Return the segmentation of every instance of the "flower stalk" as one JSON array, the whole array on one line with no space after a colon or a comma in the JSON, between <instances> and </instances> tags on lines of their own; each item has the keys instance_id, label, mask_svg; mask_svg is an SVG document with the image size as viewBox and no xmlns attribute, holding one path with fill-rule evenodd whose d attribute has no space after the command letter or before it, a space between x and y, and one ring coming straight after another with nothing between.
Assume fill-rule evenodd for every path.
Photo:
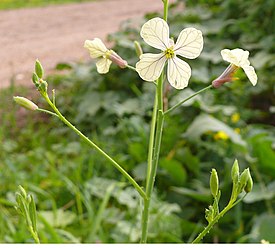
<instances>
[{"instance_id":1,"label":"flower stalk","mask_svg":"<svg viewBox=\"0 0 275 248\"><path fill-rule=\"evenodd\" d=\"M93 142L81 132L64 117L53 103L48 96L48 94L44 94L42 95L44 98L54 111L60 120L72 130L79 136L90 146L96 150L110 162L111 162L116 169L120 171L125 178L133 185L143 199L148 198L143 190L138 184L122 167L113 159L106 153Z\"/></svg>"}]
</instances>

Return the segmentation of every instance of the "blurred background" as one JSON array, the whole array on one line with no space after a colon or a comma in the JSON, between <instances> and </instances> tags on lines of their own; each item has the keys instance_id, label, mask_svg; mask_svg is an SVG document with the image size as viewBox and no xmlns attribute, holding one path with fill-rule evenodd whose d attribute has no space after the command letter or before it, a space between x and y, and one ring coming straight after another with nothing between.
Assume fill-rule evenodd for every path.
<instances>
[{"instance_id":1,"label":"blurred background","mask_svg":"<svg viewBox=\"0 0 275 248\"><path fill-rule=\"evenodd\" d=\"M118 0L88 1L34 1L2 0L0 4L0 58L1 62L0 87L0 243L33 242L27 230L23 219L14 209L16 191L19 184L34 195L38 210L40 239L45 243L60 243L95 242L99 243L138 242L140 233L140 201L136 192L114 168L61 123L52 117L28 111L14 105L12 98L15 94L30 98L41 107L48 108L32 85L30 78L36 57L45 67L50 90L55 88L57 93L57 105L67 118L88 136L111 155L142 185L145 175L150 118L153 104L153 85L143 81L132 71L119 69L114 64L107 75L99 75L83 44L86 39L101 38L132 66L138 61L133 42L139 40L145 52L151 50L139 36L139 29L147 19L162 15L162 1L134 1ZM221 198L221 208L227 204L231 191L231 180L230 171L234 160L238 159L241 170L249 166L254 182L253 191L221 220L205 238L203 242L228 243L246 243L275 242L275 132L274 63L275 39L274 16L275 4L274 0L233 0L191 1L172 1L168 18L172 36L176 38L180 31L187 27L195 27L202 30L204 38L204 50L198 59L188 61L192 69L192 75L188 88L181 91L167 88L167 101L170 106L192 93L208 85L215 78L221 74L227 65L220 56L220 51L225 48L250 50L250 60L258 75L258 83L254 88L243 72L238 70L238 80L202 94L172 113L166 120L160 160L151 212L149 242L183 243L192 241L205 225L204 210L212 203L209 187L210 168L216 168L220 178ZM117 186L110 192L106 189L112 184Z\"/></svg>"}]
</instances>

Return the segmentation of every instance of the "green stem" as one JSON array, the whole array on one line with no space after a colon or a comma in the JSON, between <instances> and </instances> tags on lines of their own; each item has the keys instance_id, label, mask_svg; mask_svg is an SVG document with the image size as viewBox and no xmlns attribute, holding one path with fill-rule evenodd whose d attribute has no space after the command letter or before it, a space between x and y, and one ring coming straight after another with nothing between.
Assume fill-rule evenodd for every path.
<instances>
[{"instance_id":1,"label":"green stem","mask_svg":"<svg viewBox=\"0 0 275 248\"><path fill-rule=\"evenodd\" d=\"M168 10L169 0L163 0L164 8L164 13L163 18L167 23L168 15Z\"/></svg>"},{"instance_id":2,"label":"green stem","mask_svg":"<svg viewBox=\"0 0 275 248\"><path fill-rule=\"evenodd\" d=\"M43 109L39 108L35 110L38 111L46 113L54 116L59 117L57 114L50 111Z\"/></svg>"},{"instance_id":3,"label":"green stem","mask_svg":"<svg viewBox=\"0 0 275 248\"><path fill-rule=\"evenodd\" d=\"M37 232L33 230L33 229L30 225L29 230L36 244L40 244L40 242Z\"/></svg>"},{"instance_id":4,"label":"green stem","mask_svg":"<svg viewBox=\"0 0 275 248\"><path fill-rule=\"evenodd\" d=\"M148 153L148 165L147 165L146 188L148 187L148 183L151 172L152 167L152 163L154 151L155 132L155 131L157 115L158 99L157 91L156 90L155 96L154 107L153 109L152 118L150 130L149 144Z\"/></svg>"},{"instance_id":5,"label":"green stem","mask_svg":"<svg viewBox=\"0 0 275 248\"><path fill-rule=\"evenodd\" d=\"M136 68L132 66L127 64L126 66L128 69L132 69L130 70L136 71Z\"/></svg>"},{"instance_id":6,"label":"green stem","mask_svg":"<svg viewBox=\"0 0 275 248\"><path fill-rule=\"evenodd\" d=\"M193 244L199 243L203 238L210 230L218 221L226 212L230 210L231 206L231 204L228 204L213 220L213 221L208 224L205 228L197 237L192 243Z\"/></svg>"},{"instance_id":7,"label":"green stem","mask_svg":"<svg viewBox=\"0 0 275 248\"><path fill-rule=\"evenodd\" d=\"M199 243L210 230L219 220L220 218L232 208L236 205L241 201L243 200L246 195L246 193L244 196L235 202L231 200L229 202L227 206L217 215L216 216L205 228L197 237L192 243L193 244Z\"/></svg>"},{"instance_id":8,"label":"green stem","mask_svg":"<svg viewBox=\"0 0 275 248\"><path fill-rule=\"evenodd\" d=\"M152 115L152 120L150 134L149 145L148 158L148 162L146 184L146 198L144 198L144 204L142 214L142 228L141 243L147 243L148 228L149 216L149 212L152 190L153 192L154 183L156 175L160 149L164 119L163 108L163 73L162 73L156 84L157 88L155 97L154 108ZM164 14L163 18L167 23L168 11L168 6L169 0L163 0L164 8Z\"/></svg>"},{"instance_id":9,"label":"green stem","mask_svg":"<svg viewBox=\"0 0 275 248\"><path fill-rule=\"evenodd\" d=\"M151 136L153 140L153 134L155 134L154 141L154 145L149 147L149 154L152 158L150 165L147 169L147 174L146 195L146 199L144 199L144 206L142 214L142 230L141 243L146 243L148 231L149 213L151 197L154 185L157 169L160 149L161 145L161 141L163 128L164 119L163 110L163 73L159 79L158 78L157 84L156 97L153 114L152 118L153 122L156 114L157 114L157 119L154 125L157 128L151 129L150 138ZM155 111L156 108L157 113Z\"/></svg>"},{"instance_id":10,"label":"green stem","mask_svg":"<svg viewBox=\"0 0 275 248\"><path fill-rule=\"evenodd\" d=\"M184 103L192 98L205 91L212 88L214 86L210 85L202 89L188 97L184 99L172 107L166 111L165 110L164 115L166 115L172 111L179 107Z\"/></svg>"},{"instance_id":11,"label":"green stem","mask_svg":"<svg viewBox=\"0 0 275 248\"><path fill-rule=\"evenodd\" d=\"M106 153L101 149L87 137L83 134L74 126L61 114L57 108L51 101L48 96L49 95L43 95L43 96L48 103L52 108L57 115L58 115L59 119L71 129L78 135L90 146L96 150L102 155L115 166L115 168L119 170L125 178L127 178L130 183L134 186L137 191L138 191L142 198L146 198L146 194L145 193L135 180L115 161Z\"/></svg>"}]
</instances>

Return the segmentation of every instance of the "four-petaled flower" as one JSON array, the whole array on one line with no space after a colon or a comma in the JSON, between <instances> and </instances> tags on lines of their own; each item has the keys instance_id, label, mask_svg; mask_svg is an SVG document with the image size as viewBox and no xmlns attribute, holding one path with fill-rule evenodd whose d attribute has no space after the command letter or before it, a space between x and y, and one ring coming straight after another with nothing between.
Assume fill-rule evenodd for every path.
<instances>
[{"instance_id":1,"label":"four-petaled flower","mask_svg":"<svg viewBox=\"0 0 275 248\"><path fill-rule=\"evenodd\" d=\"M112 50L108 50L104 44L99 38L96 38L92 40L86 40L84 46L84 47L88 49L90 53L90 55L93 59L98 58L100 58L96 64L97 69L98 73L103 74L107 73L109 70L111 63L113 62L119 66L119 67L124 68L127 66L127 61L124 60L117 54Z\"/></svg>"},{"instance_id":2,"label":"four-petaled flower","mask_svg":"<svg viewBox=\"0 0 275 248\"><path fill-rule=\"evenodd\" d=\"M223 59L224 60L230 63L230 64L220 76L212 82L212 85L216 88L220 87L220 86L226 82L230 82L230 81L234 80L233 76L237 69L242 68L254 87L257 83L257 75L254 69L250 64L249 59L248 61L249 53L250 52L237 48L236 49L230 50L229 49L225 49L221 51L221 55Z\"/></svg>"},{"instance_id":3,"label":"four-petaled flower","mask_svg":"<svg viewBox=\"0 0 275 248\"><path fill-rule=\"evenodd\" d=\"M136 69L142 79L146 81L154 81L159 78L167 61L168 61L167 78L169 83L174 87L178 89L183 89L188 85L188 81L191 75L191 68L187 63L177 57L177 55L190 59L197 58L201 53L203 46L203 41L202 32L194 28L187 28L181 31L175 45L173 40L169 38L169 26L162 18L153 18L145 23L142 27L140 34L141 36L147 44L162 51L160 54L145 53L140 56L140 60L136 65Z\"/></svg>"}]
</instances>

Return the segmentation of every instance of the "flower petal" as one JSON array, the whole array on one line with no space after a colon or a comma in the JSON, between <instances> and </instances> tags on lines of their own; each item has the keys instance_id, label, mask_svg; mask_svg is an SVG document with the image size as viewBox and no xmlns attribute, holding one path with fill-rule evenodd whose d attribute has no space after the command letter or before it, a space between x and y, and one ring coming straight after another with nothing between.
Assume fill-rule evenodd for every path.
<instances>
[{"instance_id":1,"label":"flower petal","mask_svg":"<svg viewBox=\"0 0 275 248\"><path fill-rule=\"evenodd\" d=\"M85 49L86 47L89 51L92 58L97 58L105 55L105 54L108 50L104 44L99 38L96 38L92 40L86 40L84 46Z\"/></svg>"},{"instance_id":2,"label":"flower petal","mask_svg":"<svg viewBox=\"0 0 275 248\"><path fill-rule=\"evenodd\" d=\"M248 60L249 52L238 48L237 49L229 50L230 49L225 49L221 51L221 55L223 59L224 60L230 63L232 63L237 66L241 67L245 66L249 66L250 64L250 62Z\"/></svg>"},{"instance_id":3,"label":"flower petal","mask_svg":"<svg viewBox=\"0 0 275 248\"><path fill-rule=\"evenodd\" d=\"M257 83L257 75L253 67L249 65L247 66L242 67L246 74L253 86L255 86Z\"/></svg>"},{"instance_id":4,"label":"flower petal","mask_svg":"<svg viewBox=\"0 0 275 248\"><path fill-rule=\"evenodd\" d=\"M200 54L203 48L203 40L202 33L201 31L194 28L187 28L183 30L182 30L177 40L176 44L174 48L175 54L191 59L197 58Z\"/></svg>"},{"instance_id":5,"label":"flower petal","mask_svg":"<svg viewBox=\"0 0 275 248\"><path fill-rule=\"evenodd\" d=\"M188 84L189 79L191 75L191 69L189 65L187 63L180 59L175 56L174 58L168 60L168 66L167 75L168 81L173 87L177 89L181 89L185 88Z\"/></svg>"},{"instance_id":6,"label":"flower petal","mask_svg":"<svg viewBox=\"0 0 275 248\"><path fill-rule=\"evenodd\" d=\"M156 54L147 53L140 56L140 60L136 65L136 69L139 74L140 77L146 81L154 81L160 77L162 71L165 64L166 58L164 54L163 53L157 54Z\"/></svg>"},{"instance_id":7,"label":"flower petal","mask_svg":"<svg viewBox=\"0 0 275 248\"><path fill-rule=\"evenodd\" d=\"M98 73L102 74L106 74L109 70L110 66L112 62L112 61L106 58L103 58L99 60L96 64L97 69Z\"/></svg>"},{"instance_id":8,"label":"flower petal","mask_svg":"<svg viewBox=\"0 0 275 248\"><path fill-rule=\"evenodd\" d=\"M141 36L147 44L155 48L159 49L163 51L169 46L169 27L167 23L162 19L157 17L152 19L148 21L142 26L140 34Z\"/></svg>"}]
</instances>

